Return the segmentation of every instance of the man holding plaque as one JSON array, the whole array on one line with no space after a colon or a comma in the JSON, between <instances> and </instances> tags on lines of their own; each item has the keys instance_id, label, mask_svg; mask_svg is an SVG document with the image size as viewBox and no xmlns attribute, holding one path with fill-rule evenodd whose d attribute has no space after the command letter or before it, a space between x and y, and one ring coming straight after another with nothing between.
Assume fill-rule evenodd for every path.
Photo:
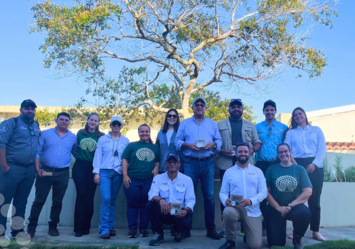
<instances>
[{"instance_id":1,"label":"man holding plaque","mask_svg":"<svg viewBox=\"0 0 355 249\"><path fill-rule=\"evenodd\" d=\"M179 172L179 169L181 165L180 159L178 155L174 153L169 153L164 164L167 169L165 173L155 176L152 183L151 188L148 195L149 201L146 206L147 211L155 237L149 242L149 246L155 246L164 242L164 236L163 225L173 225L175 230L174 239L176 242L180 242L184 238L187 231L189 230L192 217L192 213L195 202L195 195L193 185L191 178Z\"/></svg>"},{"instance_id":2,"label":"man holding plaque","mask_svg":"<svg viewBox=\"0 0 355 249\"><path fill-rule=\"evenodd\" d=\"M221 239L216 231L214 222L215 214L214 189L214 165L213 156L215 152L219 152L222 144L222 140L216 122L204 116L207 107L204 99L200 98L196 98L193 102L192 108L194 113L193 117L183 120L180 125L175 139L175 143L177 150L182 150L185 156L184 167L184 173L192 179L195 189L196 189L199 180L201 180L201 186L204 199L205 221L205 225L207 229L207 237L217 240Z\"/></svg>"},{"instance_id":3,"label":"man holding plaque","mask_svg":"<svg viewBox=\"0 0 355 249\"><path fill-rule=\"evenodd\" d=\"M226 171L222 182L222 186L219 195L221 201L225 207L222 215L225 228L226 242L218 249L230 249L235 247L235 243L237 231L237 221L240 221L244 225L246 243L249 248L256 249L260 248L262 244L262 223L263 217L260 210L259 204L267 197L268 193L266 182L263 172L258 168L250 164L249 160L250 150L249 143L244 142L236 144L236 152L237 160L236 165Z\"/></svg>"}]
</instances>

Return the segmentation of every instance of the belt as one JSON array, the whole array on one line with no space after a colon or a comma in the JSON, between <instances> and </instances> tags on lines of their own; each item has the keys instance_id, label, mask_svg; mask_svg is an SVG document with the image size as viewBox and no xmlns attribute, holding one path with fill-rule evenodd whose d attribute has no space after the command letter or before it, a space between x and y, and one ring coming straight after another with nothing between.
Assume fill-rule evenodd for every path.
<instances>
[{"instance_id":1,"label":"belt","mask_svg":"<svg viewBox=\"0 0 355 249\"><path fill-rule=\"evenodd\" d=\"M187 158L192 160L203 161L209 160L213 158L213 155L212 155L208 157L199 158L188 156L184 156Z\"/></svg>"},{"instance_id":2,"label":"belt","mask_svg":"<svg viewBox=\"0 0 355 249\"><path fill-rule=\"evenodd\" d=\"M42 166L41 170L42 169L48 172L57 172L68 171L69 169L69 167L63 168L55 168L43 165Z\"/></svg>"},{"instance_id":3,"label":"belt","mask_svg":"<svg viewBox=\"0 0 355 249\"><path fill-rule=\"evenodd\" d=\"M6 162L9 164L13 164L19 166L25 167L34 166L34 161L33 163L23 164L10 161Z\"/></svg>"}]
</instances>

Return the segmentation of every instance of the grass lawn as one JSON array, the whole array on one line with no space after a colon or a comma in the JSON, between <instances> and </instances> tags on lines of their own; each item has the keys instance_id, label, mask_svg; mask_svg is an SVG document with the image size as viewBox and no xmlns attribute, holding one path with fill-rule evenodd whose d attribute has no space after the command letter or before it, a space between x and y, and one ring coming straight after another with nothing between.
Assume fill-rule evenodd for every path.
<instances>
[{"instance_id":1,"label":"grass lawn","mask_svg":"<svg viewBox=\"0 0 355 249\"><path fill-rule=\"evenodd\" d=\"M331 241L327 241L313 245L305 246L305 249L355 249L355 241L347 240L335 240ZM293 247L272 247L272 249L280 249L291 248Z\"/></svg>"},{"instance_id":2,"label":"grass lawn","mask_svg":"<svg viewBox=\"0 0 355 249\"><path fill-rule=\"evenodd\" d=\"M91 245L61 244L46 242L31 242L30 244L26 245L20 245L14 241L12 240L9 246L3 247L0 246L0 248L9 249L21 249L25 248L30 249L99 249L97 248L104 249L139 249L139 245L96 245L98 246Z\"/></svg>"}]
</instances>

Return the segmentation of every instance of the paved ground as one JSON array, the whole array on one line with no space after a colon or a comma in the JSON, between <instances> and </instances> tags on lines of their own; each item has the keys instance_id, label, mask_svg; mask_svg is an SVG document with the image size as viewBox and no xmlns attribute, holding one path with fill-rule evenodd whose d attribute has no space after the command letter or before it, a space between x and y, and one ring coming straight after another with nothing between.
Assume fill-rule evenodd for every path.
<instances>
[{"instance_id":1,"label":"paved ground","mask_svg":"<svg viewBox=\"0 0 355 249\"><path fill-rule=\"evenodd\" d=\"M32 239L35 241L48 241L60 243L81 244L101 245L112 244L139 244L141 248L157 248L157 247L149 247L148 243L152 236L145 238L128 239L127 230L117 230L117 236L113 237L109 240L103 240L98 237L98 229L92 229L90 234L79 238L75 238L72 227L59 227L60 237L52 237L47 234L48 226L40 225L37 229L36 236ZM206 249L213 248L217 248L225 242L225 239L223 239L216 241L206 237L206 232L203 230L195 230L191 231L192 237L184 240L180 243L174 242L173 237L169 236L166 230L165 238L166 242L158 247L158 248L177 248L181 249L196 248ZM355 227L339 227L335 228L322 228L321 232L328 240L345 239L355 240ZM319 243L311 237L311 232L307 232L304 241L305 245ZM240 236L237 239L236 248L247 248L243 242ZM268 248L266 238L263 238L263 248ZM292 246L292 240L287 240L286 246ZM287 230L288 234L292 232L291 230Z\"/></svg>"}]
</instances>

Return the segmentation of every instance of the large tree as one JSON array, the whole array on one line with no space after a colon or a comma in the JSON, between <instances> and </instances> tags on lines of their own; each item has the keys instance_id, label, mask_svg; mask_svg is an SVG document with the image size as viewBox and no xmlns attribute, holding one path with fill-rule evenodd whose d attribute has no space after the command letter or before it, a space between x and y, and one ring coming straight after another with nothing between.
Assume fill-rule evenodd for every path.
<instances>
[{"instance_id":1,"label":"large tree","mask_svg":"<svg viewBox=\"0 0 355 249\"><path fill-rule=\"evenodd\" d=\"M119 1L99 0L77 1L70 7L55 4L51 0L47 0L34 5L32 9L36 23L32 26L32 32L46 32L46 38L40 49L45 55L45 67L54 67L67 75L78 73L88 85L87 94L95 96L100 107L108 107L116 113L132 113L139 107L147 107L158 112L166 112L172 102L185 118L189 116L190 96L211 85L229 85L233 90L245 84L254 86L259 91L265 89L265 81L278 75L289 68L295 68L298 76L303 72L313 78L320 76L326 65L326 59L322 51L311 47L306 43L309 32L308 27L316 23L331 26L331 15L337 13L330 8L335 4L336 0L207 0L123 0ZM114 65L113 60L124 62L126 66L120 71L112 68L122 67L122 63Z\"/></svg>"}]
</instances>

